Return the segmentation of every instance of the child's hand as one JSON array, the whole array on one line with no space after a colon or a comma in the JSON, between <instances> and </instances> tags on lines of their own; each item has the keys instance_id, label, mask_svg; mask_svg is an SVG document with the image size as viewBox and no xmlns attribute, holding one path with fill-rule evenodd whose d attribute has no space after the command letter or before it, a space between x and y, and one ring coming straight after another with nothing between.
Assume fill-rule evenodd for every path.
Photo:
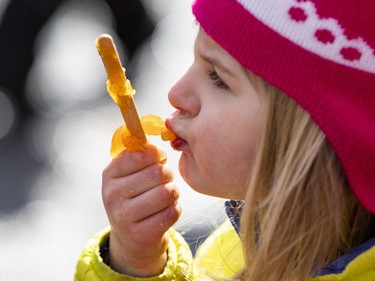
<instances>
[{"instance_id":1,"label":"child's hand","mask_svg":"<svg viewBox=\"0 0 375 281\"><path fill-rule=\"evenodd\" d=\"M166 158L165 153L153 145L146 145L146 152L138 152L134 153L126 151L112 161L103 173L102 193L104 205L112 227L110 235L109 254L109 265L118 272L134 276L143 277L157 275L163 271L167 258L167 252L168 238L165 232L178 220L181 210L177 202L179 195L178 188L173 182L173 173L170 167L165 164Z\"/></svg>"}]
</instances>

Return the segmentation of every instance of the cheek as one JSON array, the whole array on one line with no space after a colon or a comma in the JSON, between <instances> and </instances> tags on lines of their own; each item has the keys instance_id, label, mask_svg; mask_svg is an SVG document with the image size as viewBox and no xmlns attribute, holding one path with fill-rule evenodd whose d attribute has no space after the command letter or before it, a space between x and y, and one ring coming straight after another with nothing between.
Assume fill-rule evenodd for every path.
<instances>
[{"instance_id":1,"label":"cheek","mask_svg":"<svg viewBox=\"0 0 375 281\"><path fill-rule=\"evenodd\" d=\"M239 133L234 126L227 127L222 124L213 130L208 128L200 131L201 136L197 135L200 140L197 144L194 154L199 173L204 180L201 181L207 186L203 188L213 188L213 195L238 199L242 198L246 189L249 178L250 170L253 162L255 150L254 145L251 140L245 132Z\"/></svg>"},{"instance_id":2,"label":"cheek","mask_svg":"<svg viewBox=\"0 0 375 281\"><path fill-rule=\"evenodd\" d=\"M190 142L192 153L191 157L185 155L181 158L180 169L183 176L189 185L194 189L199 192L214 196L236 199L243 199L246 190L250 179L250 174L256 154L263 126L263 117L256 104L252 111L244 101L244 106L236 104L236 107L229 108L231 104L227 102L225 108L211 105L210 109L216 109L208 111L201 111L200 114L191 125L190 130ZM239 112L242 114L233 114L233 112Z\"/></svg>"}]
</instances>

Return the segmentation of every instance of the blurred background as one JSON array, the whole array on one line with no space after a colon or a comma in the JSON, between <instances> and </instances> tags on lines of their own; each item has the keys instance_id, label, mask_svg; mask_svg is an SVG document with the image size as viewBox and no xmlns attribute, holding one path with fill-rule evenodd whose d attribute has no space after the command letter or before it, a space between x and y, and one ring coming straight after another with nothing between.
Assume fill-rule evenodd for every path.
<instances>
[{"instance_id":1,"label":"blurred background","mask_svg":"<svg viewBox=\"0 0 375 281\"><path fill-rule=\"evenodd\" d=\"M167 99L168 90L189 66L193 59L193 44L197 28L191 13L191 0L72 0L68 1L52 0L0 0L0 242L0 280L72 280L76 261L83 246L89 238L108 223L101 200L101 173L110 160L109 150L111 138L115 129L122 124L121 114L106 92L105 87L106 73L94 44L95 37L107 32L113 36L127 73L137 92L135 99L140 115L157 114L164 118L172 111ZM176 180L180 186L183 214L176 227L185 236L193 251L225 216L222 206L222 201L196 193L186 186L179 176L176 168ZM157 138L150 139L167 150L170 165L177 167L179 154Z\"/></svg>"}]
</instances>

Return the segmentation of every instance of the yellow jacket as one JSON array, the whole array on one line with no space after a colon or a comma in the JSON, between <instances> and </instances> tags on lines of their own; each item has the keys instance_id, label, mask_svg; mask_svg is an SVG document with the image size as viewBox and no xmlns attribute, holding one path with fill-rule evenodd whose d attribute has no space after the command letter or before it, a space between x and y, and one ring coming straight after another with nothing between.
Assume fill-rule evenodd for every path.
<instances>
[{"instance_id":1,"label":"yellow jacket","mask_svg":"<svg viewBox=\"0 0 375 281\"><path fill-rule=\"evenodd\" d=\"M86 245L78 261L76 269L75 281L95 281L99 280L104 281L108 280L115 281L149 281L172 280L201 280L200 274L207 274L225 278L230 277L237 272L243 267L243 259L242 250L239 237L228 220L208 237L198 250L194 261L189 248L182 236L172 229L169 231L170 239L168 247L168 260L163 273L157 276L146 278L137 278L116 273L108 266L103 261L100 255L100 245L107 239L109 232L109 228L102 231L92 238ZM325 275L311 278L311 281L375 281L375 275L375 239L372 239L352 251L333 263L325 269Z\"/></svg>"}]
</instances>

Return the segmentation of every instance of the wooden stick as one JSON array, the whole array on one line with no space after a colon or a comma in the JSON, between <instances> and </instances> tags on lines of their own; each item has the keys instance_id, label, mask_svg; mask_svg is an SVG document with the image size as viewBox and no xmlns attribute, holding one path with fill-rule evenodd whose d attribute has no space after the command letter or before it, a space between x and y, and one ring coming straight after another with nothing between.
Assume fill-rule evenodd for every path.
<instances>
[{"instance_id":1,"label":"wooden stick","mask_svg":"<svg viewBox=\"0 0 375 281\"><path fill-rule=\"evenodd\" d=\"M115 102L120 108L123 118L128 129L131 134L139 139L144 144L148 143L140 121L139 117L133 98L135 92L131 85L130 81L126 78L125 71L122 67L115 45L111 36L106 34L102 34L96 40L96 45L99 53L102 59L108 76L107 85L107 90L108 92Z\"/></svg>"}]
</instances>

